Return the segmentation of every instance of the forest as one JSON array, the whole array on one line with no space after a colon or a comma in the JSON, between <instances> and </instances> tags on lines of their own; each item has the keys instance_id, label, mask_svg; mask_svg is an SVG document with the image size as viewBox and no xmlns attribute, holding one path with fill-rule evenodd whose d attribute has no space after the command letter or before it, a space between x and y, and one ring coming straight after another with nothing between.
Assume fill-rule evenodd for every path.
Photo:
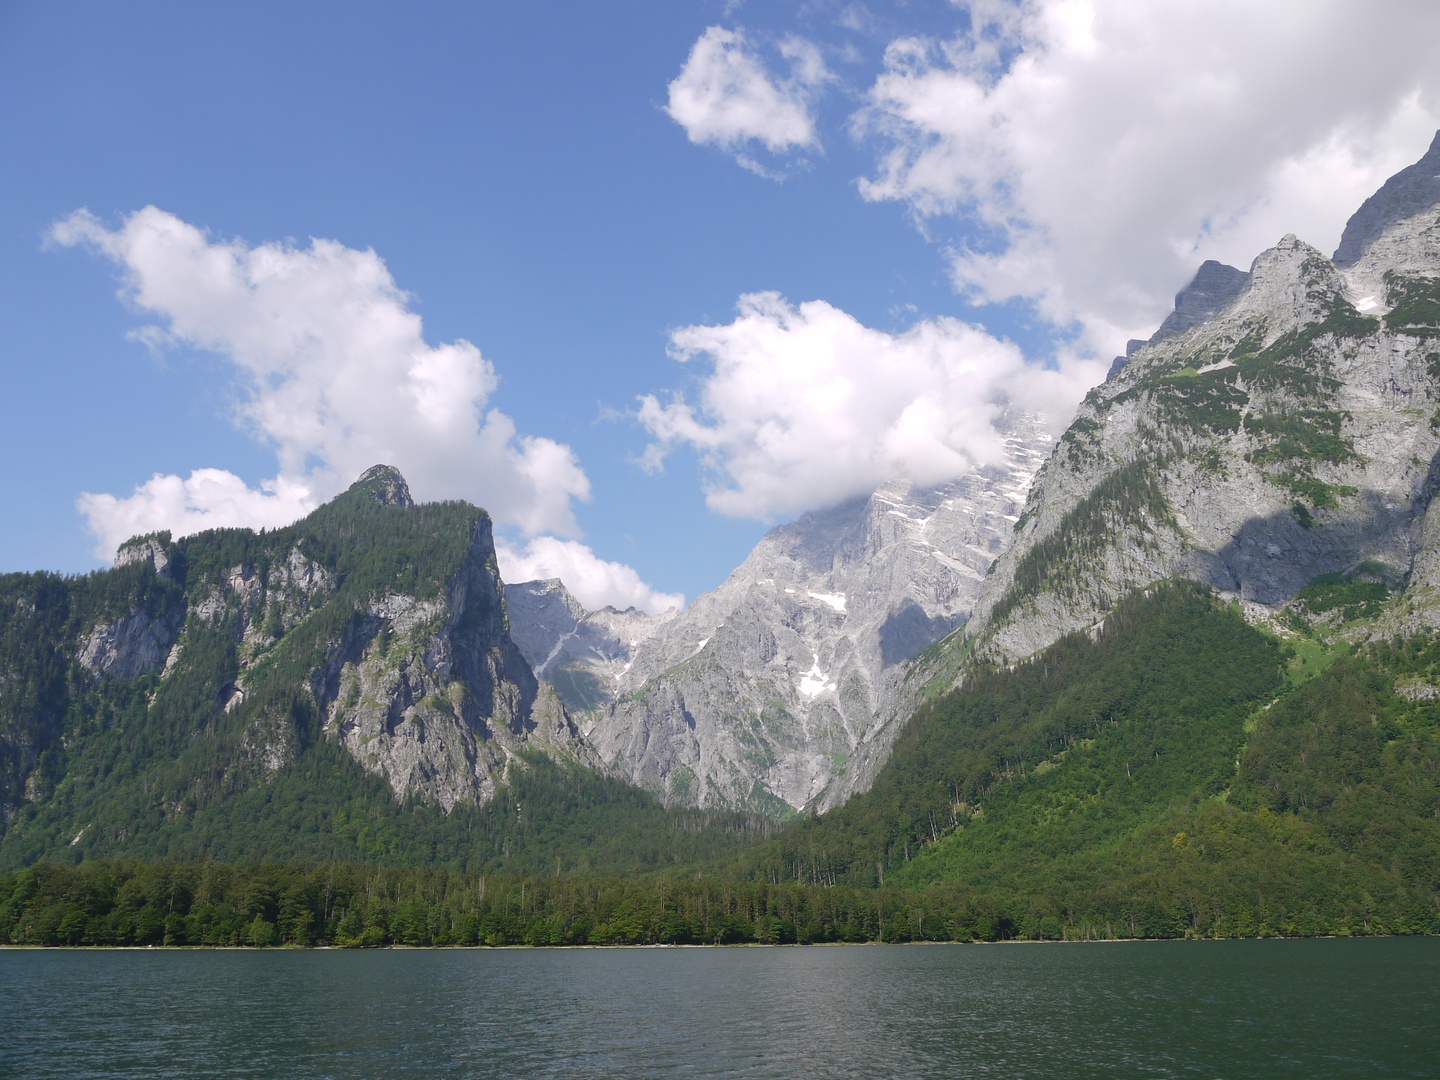
<instances>
[{"instance_id":1,"label":"forest","mask_svg":"<svg viewBox=\"0 0 1440 1080\"><path fill-rule=\"evenodd\" d=\"M1307 640L1287 645L1256 629L1202 586L1170 582L1124 600L1097 634L1074 634L1013 668L978 670L963 687L925 705L906 728L872 789L833 811L782 825L750 815L673 810L616 781L535 755L490 806L444 814L396 801L343 754L318 744L304 764L248 796L223 802L205 827L167 840L161 830L123 859L33 859L0 875L0 941L60 945L516 945L1043 939L1440 933L1440 703L1396 689L1440 674L1440 636L1397 638L1352 653Z\"/></svg>"}]
</instances>

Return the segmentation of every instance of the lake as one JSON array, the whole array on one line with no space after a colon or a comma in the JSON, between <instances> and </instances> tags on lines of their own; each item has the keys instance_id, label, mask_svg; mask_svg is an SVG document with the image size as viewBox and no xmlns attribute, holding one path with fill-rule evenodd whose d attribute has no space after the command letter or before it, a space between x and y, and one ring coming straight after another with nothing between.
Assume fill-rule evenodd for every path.
<instances>
[{"instance_id":1,"label":"lake","mask_svg":"<svg viewBox=\"0 0 1440 1080\"><path fill-rule=\"evenodd\" d=\"M1440 940L1436 939L1382 939L686 949L286 951L0 950L0 1075L7 1077L784 1077L1434 1077L1440 1070Z\"/></svg>"}]
</instances>

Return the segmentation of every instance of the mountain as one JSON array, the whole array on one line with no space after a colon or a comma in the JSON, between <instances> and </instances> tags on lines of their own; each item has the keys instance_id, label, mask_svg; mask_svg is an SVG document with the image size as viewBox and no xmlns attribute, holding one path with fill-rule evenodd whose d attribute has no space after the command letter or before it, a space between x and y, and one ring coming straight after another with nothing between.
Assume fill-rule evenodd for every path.
<instances>
[{"instance_id":1,"label":"mountain","mask_svg":"<svg viewBox=\"0 0 1440 1080\"><path fill-rule=\"evenodd\" d=\"M1139 348L1167 339L1210 320L1241 293L1249 282L1249 274L1234 267L1208 259L1201 266L1192 280L1176 294L1173 310L1149 339L1133 339L1128 342L1126 355L1115 358L1108 374L1112 377L1120 371Z\"/></svg>"},{"instance_id":2,"label":"mountain","mask_svg":"<svg viewBox=\"0 0 1440 1080\"><path fill-rule=\"evenodd\" d=\"M121 548L114 569L77 578L13 573L0 580L0 860L24 862L45 851L92 857L119 852L385 855L387 833L455 845L475 829L478 811L493 801L498 787L550 760L562 771L594 760L549 684L538 681L510 637L488 514L465 503L413 504L401 474L383 465L365 473L348 491L293 526L268 532L224 528L173 541L165 534L136 538ZM626 799L624 786L612 784L608 799ZM560 785L583 787L574 777L557 776Z\"/></svg>"},{"instance_id":3,"label":"mountain","mask_svg":"<svg viewBox=\"0 0 1440 1080\"><path fill-rule=\"evenodd\" d=\"M1421 161L1393 178L1355 214L1334 261L1290 235L1257 258L1248 272L1209 260L1176 296L1174 310L1147 341L1132 341L1054 449L1039 417L1005 417L1010 453L1004 464L922 492L902 483L771 531L722 586L661 624L631 612L623 628L577 610L547 620L530 658L556 679L568 704L584 711L587 740L608 770L675 805L743 807L781 816L803 809L826 811L869 787L916 704L961 680L976 662L1011 662L1099 622L1134 589L1173 578L1202 582L1245 604L1253 619L1274 623L1306 586L1386 594L1440 572L1423 546L1424 517L1440 477L1433 383L1438 374L1427 337L1435 274L1438 142ZM1311 618L1326 601L1311 597L1299 601Z\"/></svg>"},{"instance_id":4,"label":"mountain","mask_svg":"<svg viewBox=\"0 0 1440 1080\"><path fill-rule=\"evenodd\" d=\"M1440 485L1440 134L1424 160L1384 186L1352 220L1334 260L1290 235L1256 259L1244 278L1208 271L1241 287L1225 304L1191 304L1191 323L1142 344L1085 402L1035 479L1008 546L995 562L966 624L913 662L909 678L928 689L868 790L737 855L728 874L854 886L966 884L1021 921L1053 912L1057 931L1127 936L1436 932L1440 873L1440 580L1440 522L1433 498Z\"/></svg>"},{"instance_id":5,"label":"mountain","mask_svg":"<svg viewBox=\"0 0 1440 1080\"><path fill-rule=\"evenodd\" d=\"M1366 584L1377 597L1402 592L1404 601L1368 633L1435 624L1436 542L1440 521L1429 514L1440 475L1440 141L1440 135L1423 160L1390 180L1352 219L1334 261L1291 235L1256 258L1236 297L1192 326L1140 346L1121 369L1087 395L1055 452L1038 473L1011 543L998 560L964 630L945 649L1006 662L1029 655L1071 632L1097 625L1122 597L1155 581L1180 578L1202 582L1243 603L1253 619L1273 622L1307 601L1301 590Z\"/></svg>"},{"instance_id":6,"label":"mountain","mask_svg":"<svg viewBox=\"0 0 1440 1080\"><path fill-rule=\"evenodd\" d=\"M1040 417L1010 412L996 422L1008 447L1003 462L973 469L954 481L926 489L898 480L863 498L771 530L727 581L680 612L652 619L633 611L584 613L557 581L506 586L516 637L542 677L551 678L571 709L589 710L583 722L588 742L610 773L654 793L671 805L742 808L780 816L836 804L867 784L913 705L906 662L965 620L995 557L1007 540L1029 483L1053 441Z\"/></svg>"},{"instance_id":7,"label":"mountain","mask_svg":"<svg viewBox=\"0 0 1440 1080\"><path fill-rule=\"evenodd\" d=\"M1440 932L1440 457L1440 135L1422 162L1391 179L1353 218L1333 259L1289 236L1241 271L1212 262L1177 296L1175 313L1088 395L1058 443L1038 417L1007 415L1008 460L931 489L901 484L772 530L727 581L682 612L585 611L557 580L501 585L485 512L461 502L416 506L396 471L377 466L340 497L288 529L135 538L106 573L0 577L0 936L27 943L567 943L1337 935Z\"/></svg>"},{"instance_id":8,"label":"mountain","mask_svg":"<svg viewBox=\"0 0 1440 1080\"><path fill-rule=\"evenodd\" d=\"M505 585L505 592L514 640L538 677L550 682L584 734L589 732L621 692L620 687L640 645L677 614L673 609L654 617L633 607L620 611L610 606L588 613L557 578Z\"/></svg>"},{"instance_id":9,"label":"mountain","mask_svg":"<svg viewBox=\"0 0 1440 1080\"><path fill-rule=\"evenodd\" d=\"M1354 650L1327 649L1312 639L1282 644L1202 585L1168 581L1125 597L1095 631L1077 631L1013 666L972 666L964 688L929 701L910 721L871 789L824 815L803 818L772 838L737 853L715 877L802 881L830 888L901 888L895 907L942 920L945 907L980 912L978 937L1007 922L1010 935L1029 938L1230 937L1440 933L1440 775L1440 704L1411 690L1440 670L1440 635L1429 633Z\"/></svg>"},{"instance_id":10,"label":"mountain","mask_svg":"<svg viewBox=\"0 0 1440 1080\"><path fill-rule=\"evenodd\" d=\"M1440 261L1440 134L1423 161L1385 185L1352 220L1334 260L1290 235L1256 259L1233 298L1172 334L1153 337L1089 395L1035 479L1010 544L995 562L966 624L915 660L909 677L928 689L867 791L738 855L727 873L861 886L967 884L1017 920L1053 917L1060 933L1179 936L1436 932L1440 873L1440 580Z\"/></svg>"}]
</instances>

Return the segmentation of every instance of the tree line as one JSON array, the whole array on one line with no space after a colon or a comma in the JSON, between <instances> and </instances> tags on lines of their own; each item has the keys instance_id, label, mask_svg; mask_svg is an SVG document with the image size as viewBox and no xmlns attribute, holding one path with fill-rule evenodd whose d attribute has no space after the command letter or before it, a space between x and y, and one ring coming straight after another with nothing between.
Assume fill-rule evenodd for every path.
<instances>
[{"instance_id":1,"label":"tree line","mask_svg":"<svg viewBox=\"0 0 1440 1080\"><path fill-rule=\"evenodd\" d=\"M952 881L911 889L808 885L793 881L520 877L356 865L90 862L73 867L44 864L0 876L0 943L52 946L501 946L863 943L1415 934L1440 933L1440 913L1422 895L1393 890L1325 904L1278 889L1267 896L1247 881L1212 890L1186 868L1187 851L1176 848L1173 862L1138 888L1099 889L1067 901L1002 894Z\"/></svg>"}]
</instances>

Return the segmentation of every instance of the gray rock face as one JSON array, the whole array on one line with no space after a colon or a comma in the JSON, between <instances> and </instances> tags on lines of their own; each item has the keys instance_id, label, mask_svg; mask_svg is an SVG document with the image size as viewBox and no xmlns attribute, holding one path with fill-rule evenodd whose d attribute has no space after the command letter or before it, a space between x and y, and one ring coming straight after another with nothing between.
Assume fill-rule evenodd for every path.
<instances>
[{"instance_id":1,"label":"gray rock face","mask_svg":"<svg viewBox=\"0 0 1440 1080\"><path fill-rule=\"evenodd\" d=\"M341 639L332 641L310 675L307 691L325 715L324 732L341 743L364 768L385 778L398 798L416 797L449 811L460 803L483 804L492 797L517 751L530 747L567 759L594 762L580 734L551 687L539 683L510 634L489 519L482 514L474 524L465 560L432 599L392 592L372 597ZM270 572L264 584L254 567L232 567L226 591L214 593L195 608L196 617L218 626L232 619L242 659L241 678L221 691L227 711L244 704L246 671L276 642L276 632L287 633L328 601L336 586L335 577L296 548ZM292 760L297 750L292 726L258 714L248 727L244 750L264 774L274 772ZM396 470L380 467L367 471L355 485L386 505L410 506L407 486Z\"/></svg>"},{"instance_id":2,"label":"gray rock face","mask_svg":"<svg viewBox=\"0 0 1440 1080\"><path fill-rule=\"evenodd\" d=\"M357 487L364 489L375 501L385 505L409 507L414 505L407 483L399 470L392 466L384 465L376 465L365 471L352 486L352 492Z\"/></svg>"},{"instance_id":3,"label":"gray rock face","mask_svg":"<svg viewBox=\"0 0 1440 1080\"><path fill-rule=\"evenodd\" d=\"M190 607L190 614L205 628L225 627L236 638L242 667L249 667L284 634L298 626L329 599L338 584L324 565L306 557L297 546L270 567L268 577L263 579L258 567L245 564L230 567L219 584L210 588L201 600ZM181 641L166 664L171 667L182 658L185 643Z\"/></svg>"},{"instance_id":4,"label":"gray rock face","mask_svg":"<svg viewBox=\"0 0 1440 1080\"><path fill-rule=\"evenodd\" d=\"M301 671L294 691L323 718L323 734L346 748L364 768L383 777L399 799L412 796L449 809L487 801L522 748L598 765L552 687L538 682L510 634L488 516L474 509L443 518L470 530L443 579L418 580L415 595L391 591L365 595L343 581L341 572L305 553L326 548L316 537L325 531L361 546L375 540L365 532L375 515L334 518L352 511L331 506L316 512L323 520L312 529L305 522L237 545L256 561L173 579L176 567L214 566L214 541L205 534L172 544L162 533L123 544L116 562L122 567L145 563L171 584L151 591L150 609L138 604L68 640L54 640L35 630L34 657L74 658L92 678L130 679L161 670L163 680L197 661L208 680L232 644L239 671L228 664L210 711L194 715L195 738L225 739L225 790L267 780L299 755L301 731L290 696L283 707L274 707L275 691L256 672ZM35 799L34 765L59 735L65 702L52 696L44 708L0 726L0 813L12 814L21 787ZM391 468L370 469L349 491L374 499L400 516L412 506L404 478ZM0 622L29 626L38 622L35 593L18 592ZM0 670L0 722L15 719L10 689L25 687L15 671ZM405 525L390 518L377 535Z\"/></svg>"},{"instance_id":5,"label":"gray rock face","mask_svg":"<svg viewBox=\"0 0 1440 1080\"><path fill-rule=\"evenodd\" d=\"M1201 265L1192 281L1176 294L1175 307L1148 342L1153 343L1167 339L1211 320L1243 291L1249 280L1249 274L1234 267L1210 259ZM1145 342L1131 341L1126 356L1132 356Z\"/></svg>"},{"instance_id":6,"label":"gray rock face","mask_svg":"<svg viewBox=\"0 0 1440 1080\"><path fill-rule=\"evenodd\" d=\"M312 676L315 698L328 702L326 727L366 769L384 776L398 797L415 796L450 810L460 802L479 804L489 801L513 754L528 745L570 758L588 759L581 738L552 689L539 683L509 634L488 517L477 522L467 559L440 597L426 601L395 593L372 600L365 618L348 639L335 645L328 664Z\"/></svg>"},{"instance_id":7,"label":"gray rock face","mask_svg":"<svg viewBox=\"0 0 1440 1080\"><path fill-rule=\"evenodd\" d=\"M889 483L869 497L772 529L724 584L636 641L632 658L616 679L617 697L587 736L610 771L656 793L673 805L746 807L781 815L806 806L829 807L867 786L887 752L909 699L905 661L964 621L993 560L1006 544L1030 480L1052 443L1040 417L1010 415L1002 422L1009 452L1004 463L974 470L950 483L922 490L906 482Z\"/></svg>"},{"instance_id":8,"label":"gray rock face","mask_svg":"<svg viewBox=\"0 0 1440 1080\"><path fill-rule=\"evenodd\" d=\"M566 590L559 578L504 585L512 639L537 675L543 678L543 670L559 643L573 633L586 615L585 608Z\"/></svg>"},{"instance_id":9,"label":"gray rock face","mask_svg":"<svg viewBox=\"0 0 1440 1080\"><path fill-rule=\"evenodd\" d=\"M588 613L557 578L504 586L513 639L539 678L549 681L583 733L587 733L618 697L639 645L677 614L672 610L655 617L632 607L621 612L611 606Z\"/></svg>"},{"instance_id":10,"label":"gray rock face","mask_svg":"<svg viewBox=\"0 0 1440 1080\"><path fill-rule=\"evenodd\" d=\"M1249 279L1249 274L1217 261L1209 260L1203 263L1192 280L1176 294L1174 309L1150 339L1129 339L1124 356L1115 356L1106 378L1112 378L1124 369L1130 358L1145 345L1167 339L1212 319L1243 290Z\"/></svg>"},{"instance_id":11,"label":"gray rock face","mask_svg":"<svg viewBox=\"0 0 1440 1080\"><path fill-rule=\"evenodd\" d=\"M78 659L81 668L93 677L108 676L127 680L160 669L165 665L183 624L183 611L178 611L158 618L141 609L135 609L121 619L92 628L79 650Z\"/></svg>"},{"instance_id":12,"label":"gray rock face","mask_svg":"<svg viewBox=\"0 0 1440 1080\"><path fill-rule=\"evenodd\" d=\"M594 761L577 729L551 687L538 682L510 633L489 518L482 513L476 520L463 561L432 598L390 592L370 597L360 618L316 660L307 691L325 715L324 734L339 741L364 768L385 778L398 798L415 797L449 810L461 803L482 804L491 798L517 751L530 747L571 760ZM265 581L254 567L236 566L229 571L225 589L214 591L193 609L196 618L211 626L234 625L243 671L234 685L221 690L226 710L244 705L246 671L283 636L327 603L338 584L331 572L296 548L272 564ZM251 720L245 743L246 754L267 774L284 766L297 753L292 726L260 714ZM393 467L377 466L365 472L352 487L385 506L413 507L405 479Z\"/></svg>"},{"instance_id":13,"label":"gray rock face","mask_svg":"<svg viewBox=\"0 0 1440 1080\"><path fill-rule=\"evenodd\" d=\"M1388 223L1378 235L1363 221L1346 235L1370 237L1346 272L1291 235L1256 259L1245 289L1214 318L1139 350L1124 370L1091 392L1032 488L1016 541L998 561L965 631L980 653L1001 661L1026 656L1071 631L1092 626L1128 591L1171 576L1198 579L1252 606L1276 608L1319 574L1348 570L1368 559L1420 590L1433 583L1440 518L1430 505L1440 482L1440 434L1431 423L1440 395L1431 367L1440 328L1406 323L1417 315L1391 312L1407 296L1434 295L1440 272L1440 205ZM1367 221L1382 220L1398 202L1370 200Z\"/></svg>"},{"instance_id":14,"label":"gray rock face","mask_svg":"<svg viewBox=\"0 0 1440 1080\"><path fill-rule=\"evenodd\" d=\"M168 577L167 566L169 560L165 550L171 535L167 532L157 534L133 538L120 546L116 553L113 565L117 568L142 562L148 562L156 574L162 577Z\"/></svg>"},{"instance_id":15,"label":"gray rock face","mask_svg":"<svg viewBox=\"0 0 1440 1080\"><path fill-rule=\"evenodd\" d=\"M1347 269L1358 262L1372 243L1395 225L1429 209L1440 201L1440 132L1437 132L1426 154L1417 162L1391 177L1348 221L1332 260L1338 268Z\"/></svg>"}]
</instances>

